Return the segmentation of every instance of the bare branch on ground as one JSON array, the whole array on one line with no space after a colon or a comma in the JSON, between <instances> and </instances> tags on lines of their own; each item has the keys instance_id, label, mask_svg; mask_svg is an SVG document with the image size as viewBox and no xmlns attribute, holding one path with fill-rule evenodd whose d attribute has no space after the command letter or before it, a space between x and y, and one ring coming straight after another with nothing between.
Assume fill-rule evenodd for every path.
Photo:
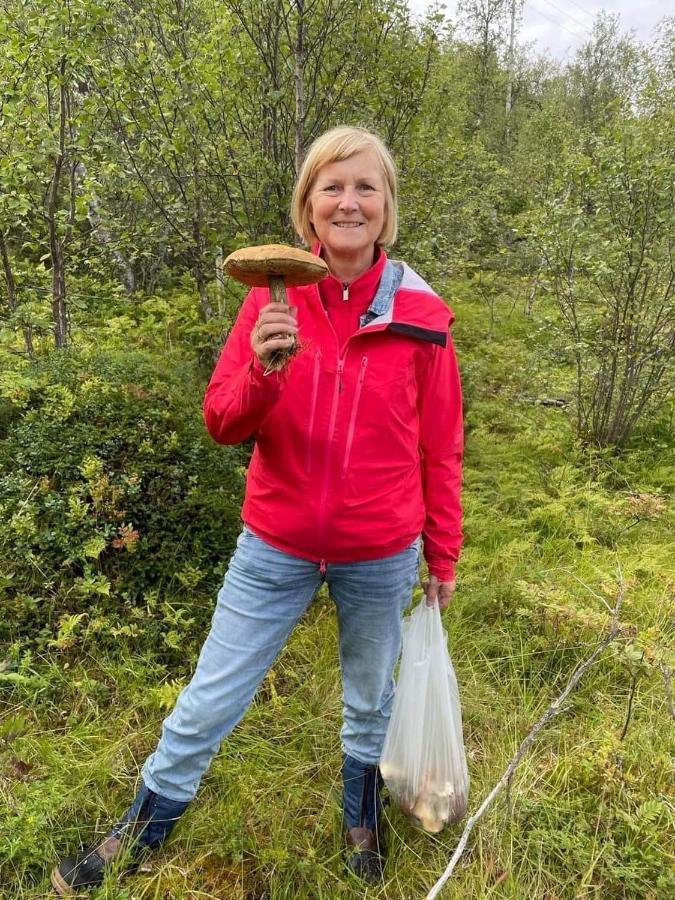
<instances>
[{"instance_id":1,"label":"bare branch on ground","mask_svg":"<svg viewBox=\"0 0 675 900\"><path fill-rule=\"evenodd\" d=\"M426 900L434 900L453 873L466 847L471 831L499 794L510 782L514 772L543 727L560 712L565 702L583 676L615 638L619 631L619 617L625 594L625 585L623 579L619 574L619 591L607 634L585 661L578 666L562 692L533 726L507 767L499 781L483 801L476 813L469 817L455 850L444 872L426 896Z\"/></svg>"}]
</instances>

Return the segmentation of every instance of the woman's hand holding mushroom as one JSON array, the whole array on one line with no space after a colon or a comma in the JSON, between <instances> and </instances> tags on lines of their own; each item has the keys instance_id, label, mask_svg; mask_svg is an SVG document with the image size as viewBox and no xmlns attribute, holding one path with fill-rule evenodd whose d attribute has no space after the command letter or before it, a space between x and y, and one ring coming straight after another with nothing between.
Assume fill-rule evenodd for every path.
<instances>
[{"instance_id":1,"label":"woman's hand holding mushroom","mask_svg":"<svg viewBox=\"0 0 675 900\"><path fill-rule=\"evenodd\" d=\"M291 311L287 304L286 286L314 284L330 273L324 260L306 251L284 245L272 244L245 248L235 251L228 256L223 265L224 270L233 278L252 287L267 287L272 302L262 309L251 337L251 344L255 354L266 369L266 373L279 370L284 367L298 347L296 337L297 329L296 310Z\"/></svg>"},{"instance_id":2,"label":"woman's hand holding mushroom","mask_svg":"<svg viewBox=\"0 0 675 900\"><path fill-rule=\"evenodd\" d=\"M272 302L261 309L258 319L251 333L251 348L262 366L268 367L276 351L281 350L289 350L294 344L295 336L298 332L297 315L297 307L288 307L285 303Z\"/></svg>"}]
</instances>

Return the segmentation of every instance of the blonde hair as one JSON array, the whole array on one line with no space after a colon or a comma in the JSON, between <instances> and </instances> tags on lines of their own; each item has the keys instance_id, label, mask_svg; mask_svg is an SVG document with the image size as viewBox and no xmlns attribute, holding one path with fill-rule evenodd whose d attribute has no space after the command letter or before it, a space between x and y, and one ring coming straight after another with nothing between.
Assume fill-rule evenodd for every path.
<instances>
[{"instance_id":1,"label":"blonde hair","mask_svg":"<svg viewBox=\"0 0 675 900\"><path fill-rule=\"evenodd\" d=\"M291 216L296 232L309 247L318 239L310 220L309 197L318 171L325 165L345 160L358 153L370 150L374 151L381 166L385 185L385 207L383 228L376 242L381 246L394 244L397 235L398 223L396 166L388 149L379 137L363 128L347 126L339 126L326 132L313 142L305 158L294 188L291 205Z\"/></svg>"}]
</instances>

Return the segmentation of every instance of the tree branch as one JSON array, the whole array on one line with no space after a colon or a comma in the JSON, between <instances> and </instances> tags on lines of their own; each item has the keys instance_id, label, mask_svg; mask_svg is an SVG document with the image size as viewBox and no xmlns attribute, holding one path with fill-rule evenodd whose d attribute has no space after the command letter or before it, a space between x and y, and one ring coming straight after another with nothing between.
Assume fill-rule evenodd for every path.
<instances>
[{"instance_id":1,"label":"tree branch","mask_svg":"<svg viewBox=\"0 0 675 900\"><path fill-rule=\"evenodd\" d=\"M659 664L659 669L663 678L666 700L669 712L672 719L675 720L675 708L673 702L671 679L671 671L669 667L664 661Z\"/></svg>"}]
</instances>

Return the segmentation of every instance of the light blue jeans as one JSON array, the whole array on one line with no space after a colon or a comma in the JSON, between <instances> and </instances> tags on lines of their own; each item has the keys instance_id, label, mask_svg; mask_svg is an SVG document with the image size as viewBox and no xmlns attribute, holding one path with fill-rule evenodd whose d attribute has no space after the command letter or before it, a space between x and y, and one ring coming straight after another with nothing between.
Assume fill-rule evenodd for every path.
<instances>
[{"instance_id":1,"label":"light blue jeans","mask_svg":"<svg viewBox=\"0 0 675 900\"><path fill-rule=\"evenodd\" d=\"M172 800L188 802L195 796L202 777L220 745L244 715L258 687L325 578L337 611L343 690L342 746L344 753L370 766L379 760L393 700L394 689L393 672L400 650L402 613L411 601L419 560L419 539L401 553L383 559L345 564L328 564L324 575L317 564L275 549L244 527L219 594L211 628L203 646L191 681L179 696L175 708L163 723L161 740L142 768L143 781L152 791Z\"/></svg>"}]
</instances>

